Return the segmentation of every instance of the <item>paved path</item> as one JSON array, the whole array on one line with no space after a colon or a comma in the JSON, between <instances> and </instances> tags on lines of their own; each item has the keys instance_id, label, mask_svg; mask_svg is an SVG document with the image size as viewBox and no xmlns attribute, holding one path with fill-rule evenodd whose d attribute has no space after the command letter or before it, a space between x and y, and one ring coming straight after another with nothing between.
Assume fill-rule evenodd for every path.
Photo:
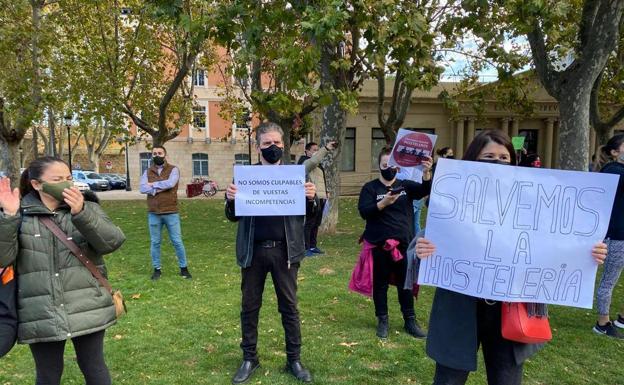
<instances>
[{"instance_id":1,"label":"paved path","mask_svg":"<svg viewBox=\"0 0 624 385\"><path fill-rule=\"evenodd\" d=\"M137 190L130 191L120 190L112 190L108 191L96 192L96 193L100 200L145 200L146 196L142 194ZM205 199L223 199L223 192L219 192L214 197L206 198L208 197L198 196L190 199L200 200ZM185 190L178 190L178 199L188 199Z\"/></svg>"}]
</instances>

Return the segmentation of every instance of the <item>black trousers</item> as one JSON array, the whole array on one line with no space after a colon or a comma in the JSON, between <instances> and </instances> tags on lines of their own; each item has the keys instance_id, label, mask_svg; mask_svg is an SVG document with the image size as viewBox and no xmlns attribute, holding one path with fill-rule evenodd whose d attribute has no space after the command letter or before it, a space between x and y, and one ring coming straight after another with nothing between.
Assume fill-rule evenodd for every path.
<instances>
[{"instance_id":1,"label":"black trousers","mask_svg":"<svg viewBox=\"0 0 624 385\"><path fill-rule=\"evenodd\" d=\"M105 331L100 331L94 333L73 338L72 340L75 350L79 367L83 374L87 385L108 385L112 384L109 372L104 360L103 342ZM47 342L30 344L30 349L34 359L36 368L36 385L60 385L64 364L63 358L66 341L56 341L54 342Z\"/></svg>"},{"instance_id":2,"label":"black trousers","mask_svg":"<svg viewBox=\"0 0 624 385\"><path fill-rule=\"evenodd\" d=\"M407 271L407 262L405 258L397 262L393 260L391 254L380 247L373 248L373 299L375 307L375 313L377 317L388 315L387 295L389 284L390 276L393 275L397 284L397 289L398 299L404 318L414 317L415 313L414 308L414 300L412 290L407 289L403 289ZM405 255L406 250L400 249L401 253Z\"/></svg>"},{"instance_id":3,"label":"black trousers","mask_svg":"<svg viewBox=\"0 0 624 385\"><path fill-rule=\"evenodd\" d=\"M479 301L477 309L477 326L478 340L483 352L487 375L488 385L520 385L522 381L523 364L516 364L513 349L513 342L503 338L501 334L501 303L498 302L493 305L486 304L485 301ZM436 363L436 368L434 380L434 385L462 385L466 383L469 373L468 371L454 369Z\"/></svg>"},{"instance_id":4,"label":"black trousers","mask_svg":"<svg viewBox=\"0 0 624 385\"><path fill-rule=\"evenodd\" d=\"M253 254L252 263L250 267L242 269L242 279L241 283L242 299L241 321L242 339L241 346L244 360L257 360L257 348L259 311L262 305L262 298L267 274L271 273L272 278L278 303L278 310L281 315L282 323L285 333L286 354L289 361L296 361L300 359L301 336L299 315L297 308L297 276L299 263L292 264L288 268L286 247L284 243L282 247L266 248L256 245Z\"/></svg>"},{"instance_id":5,"label":"black trousers","mask_svg":"<svg viewBox=\"0 0 624 385\"><path fill-rule=\"evenodd\" d=\"M311 215L307 215L304 228L305 244L306 249L314 248L317 247L317 240L319 228L322 222L322 218L324 207L326 203L326 199L319 199L319 205L318 209L315 213Z\"/></svg>"}]
</instances>

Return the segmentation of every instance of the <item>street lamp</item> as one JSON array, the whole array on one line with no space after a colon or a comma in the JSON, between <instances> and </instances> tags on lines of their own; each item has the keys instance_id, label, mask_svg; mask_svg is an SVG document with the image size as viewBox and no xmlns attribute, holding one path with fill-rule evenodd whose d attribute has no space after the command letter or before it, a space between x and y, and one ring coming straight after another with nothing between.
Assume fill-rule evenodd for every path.
<instances>
[{"instance_id":1,"label":"street lamp","mask_svg":"<svg viewBox=\"0 0 624 385\"><path fill-rule=\"evenodd\" d=\"M125 153L126 173L126 191L131 191L131 185L129 167L129 147L128 143L129 137L126 133L125 138Z\"/></svg>"},{"instance_id":2,"label":"street lamp","mask_svg":"<svg viewBox=\"0 0 624 385\"><path fill-rule=\"evenodd\" d=\"M251 166L251 134L252 128L251 130L252 118L251 111L247 109L246 109L243 117L247 126L248 136L248 161Z\"/></svg>"},{"instance_id":3,"label":"street lamp","mask_svg":"<svg viewBox=\"0 0 624 385\"><path fill-rule=\"evenodd\" d=\"M73 171L72 164L72 160L71 139L71 127L72 117L69 113L64 116L64 122L67 129L68 139L68 151L69 155L68 160L70 171L70 172Z\"/></svg>"}]
</instances>

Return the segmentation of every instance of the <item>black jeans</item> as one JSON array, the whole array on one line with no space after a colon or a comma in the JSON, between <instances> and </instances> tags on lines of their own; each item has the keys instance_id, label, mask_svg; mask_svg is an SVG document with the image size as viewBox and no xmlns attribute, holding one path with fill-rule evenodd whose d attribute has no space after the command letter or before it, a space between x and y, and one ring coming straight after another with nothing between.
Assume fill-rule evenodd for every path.
<instances>
[{"instance_id":1,"label":"black jeans","mask_svg":"<svg viewBox=\"0 0 624 385\"><path fill-rule=\"evenodd\" d=\"M75 350L78 364L84 376L87 385L108 385L112 384L110 375L104 359L103 343L105 331L100 331L94 333L73 338L72 340ZM66 341L56 341L54 342L47 342L30 344L30 349L34 359L36 368L36 385L60 385L64 364L63 358Z\"/></svg>"},{"instance_id":2,"label":"black jeans","mask_svg":"<svg viewBox=\"0 0 624 385\"><path fill-rule=\"evenodd\" d=\"M304 228L305 248L308 249L317 247L317 240L319 228L322 222L322 218L324 207L326 203L326 199L319 199L319 206L316 212L311 215L307 215Z\"/></svg>"},{"instance_id":3,"label":"black jeans","mask_svg":"<svg viewBox=\"0 0 624 385\"><path fill-rule=\"evenodd\" d=\"M373 248L373 299L375 307L375 313L377 317L388 315L387 295L391 274L397 286L398 299L404 318L414 317L415 313L414 308L414 300L412 290L407 289L403 289L407 270L407 260L404 258L397 262L392 259L391 254L380 246ZM406 250L400 248L401 253L404 255Z\"/></svg>"},{"instance_id":4,"label":"black jeans","mask_svg":"<svg viewBox=\"0 0 624 385\"><path fill-rule=\"evenodd\" d=\"M477 306L477 323L478 341L482 348L487 375L488 385L520 385L522 381L523 364L516 364L513 349L513 342L503 338L501 334L501 303L499 302L493 305L488 305L483 301L479 301ZM433 385L462 385L466 383L469 373L468 371L453 369L437 363Z\"/></svg>"},{"instance_id":5,"label":"black jeans","mask_svg":"<svg viewBox=\"0 0 624 385\"><path fill-rule=\"evenodd\" d=\"M257 360L258 319L260 309L262 305L262 297L267 275L270 271L278 302L278 311L280 312L285 333L286 352L288 361L296 361L300 359L301 336L299 315L297 308L297 275L299 263L292 264L288 267L286 246L285 242L281 247L267 248L255 245L253 255L251 267L242 269L242 279L241 283L242 299L241 321L242 339L241 346L244 360Z\"/></svg>"}]
</instances>

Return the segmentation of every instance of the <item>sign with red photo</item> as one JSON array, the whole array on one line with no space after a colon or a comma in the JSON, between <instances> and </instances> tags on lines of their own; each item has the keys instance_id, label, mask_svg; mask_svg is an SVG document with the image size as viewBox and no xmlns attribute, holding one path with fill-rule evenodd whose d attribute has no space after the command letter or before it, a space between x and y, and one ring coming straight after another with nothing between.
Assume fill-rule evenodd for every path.
<instances>
[{"instance_id":1,"label":"sign with red photo","mask_svg":"<svg viewBox=\"0 0 624 385\"><path fill-rule=\"evenodd\" d=\"M396 167L409 168L419 166L425 158L432 157L433 150L437 136L405 129L400 129L393 147L389 164Z\"/></svg>"}]
</instances>

